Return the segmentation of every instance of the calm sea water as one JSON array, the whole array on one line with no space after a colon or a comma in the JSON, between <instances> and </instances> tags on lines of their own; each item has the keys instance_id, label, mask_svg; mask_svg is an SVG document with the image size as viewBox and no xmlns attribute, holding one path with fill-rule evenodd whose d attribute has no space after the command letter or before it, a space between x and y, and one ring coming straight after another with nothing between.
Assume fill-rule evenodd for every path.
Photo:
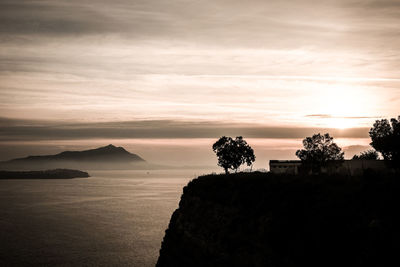
<instances>
[{"instance_id":1,"label":"calm sea water","mask_svg":"<svg viewBox=\"0 0 400 267\"><path fill-rule=\"evenodd\" d=\"M192 179L203 172L194 170L176 171L90 171L92 177L88 178L65 180L0 180L0 266L148 266L155 266L164 232L168 225L171 214L178 206L183 187Z\"/></svg>"}]
</instances>

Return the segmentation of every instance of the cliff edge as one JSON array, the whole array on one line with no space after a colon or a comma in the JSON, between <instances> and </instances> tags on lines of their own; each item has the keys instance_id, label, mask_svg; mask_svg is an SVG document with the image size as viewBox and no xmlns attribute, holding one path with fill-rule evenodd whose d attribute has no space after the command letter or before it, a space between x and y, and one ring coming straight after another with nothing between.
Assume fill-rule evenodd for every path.
<instances>
[{"instance_id":1,"label":"cliff edge","mask_svg":"<svg viewBox=\"0 0 400 267\"><path fill-rule=\"evenodd\" d=\"M400 259L395 256L399 254L400 226L400 181L396 175L383 177L375 172L358 177L332 176L285 176L268 173L239 173L241 174L203 176L193 180L184 188L179 207L172 216L161 247L157 266L308 266L398 266Z\"/></svg>"}]
</instances>

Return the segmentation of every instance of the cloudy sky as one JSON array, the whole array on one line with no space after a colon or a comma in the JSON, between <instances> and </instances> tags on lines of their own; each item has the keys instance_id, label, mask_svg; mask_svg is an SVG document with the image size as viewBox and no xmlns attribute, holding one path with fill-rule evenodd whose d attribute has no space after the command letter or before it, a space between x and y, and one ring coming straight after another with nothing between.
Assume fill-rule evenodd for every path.
<instances>
[{"instance_id":1,"label":"cloudy sky","mask_svg":"<svg viewBox=\"0 0 400 267\"><path fill-rule=\"evenodd\" d=\"M121 145L151 161L173 164L215 164L210 145L221 135L243 135L255 149L258 167L263 167L270 158L294 158L293 154L304 136L321 131L329 131L348 152L347 157L368 147L368 129L376 119L394 117L400 114L400 4L397 0L362 1L340 0L325 1L297 0L288 1L240 0L172 0L164 1L142 0L73 0L69 1L45 0L0 0L0 160L30 154L54 153L66 149L84 149L112 143Z\"/></svg>"}]
</instances>

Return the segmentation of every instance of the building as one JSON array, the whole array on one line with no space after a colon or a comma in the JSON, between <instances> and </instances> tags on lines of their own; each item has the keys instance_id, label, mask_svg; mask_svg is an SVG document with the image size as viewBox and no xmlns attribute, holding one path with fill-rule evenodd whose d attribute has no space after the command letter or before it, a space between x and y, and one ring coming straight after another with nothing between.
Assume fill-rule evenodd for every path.
<instances>
[{"instance_id":1,"label":"building","mask_svg":"<svg viewBox=\"0 0 400 267\"><path fill-rule=\"evenodd\" d=\"M341 162L331 162L321 169L321 173L327 173L332 174L336 173L338 174L357 175L361 174L366 170L371 169L377 171L388 171L388 168L383 160L345 160ZM269 164L270 168L270 172L278 174L297 174L301 171L301 167L302 163L300 160L270 160Z\"/></svg>"},{"instance_id":2,"label":"building","mask_svg":"<svg viewBox=\"0 0 400 267\"><path fill-rule=\"evenodd\" d=\"M278 174L298 174L299 172L299 168L301 165L301 161L299 160L270 160L269 164L270 170L270 172Z\"/></svg>"}]
</instances>

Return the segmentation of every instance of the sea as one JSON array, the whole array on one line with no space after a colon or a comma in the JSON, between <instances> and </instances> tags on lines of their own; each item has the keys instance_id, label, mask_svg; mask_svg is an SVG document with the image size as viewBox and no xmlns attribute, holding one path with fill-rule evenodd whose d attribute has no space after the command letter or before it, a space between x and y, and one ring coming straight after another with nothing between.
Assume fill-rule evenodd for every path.
<instances>
[{"instance_id":1,"label":"sea","mask_svg":"<svg viewBox=\"0 0 400 267\"><path fill-rule=\"evenodd\" d=\"M208 172L200 170L158 170L110 171L89 171L90 178L50 180L0 180L0 266L155 266L163 238L173 211L177 209L184 186L192 179Z\"/></svg>"}]
</instances>

